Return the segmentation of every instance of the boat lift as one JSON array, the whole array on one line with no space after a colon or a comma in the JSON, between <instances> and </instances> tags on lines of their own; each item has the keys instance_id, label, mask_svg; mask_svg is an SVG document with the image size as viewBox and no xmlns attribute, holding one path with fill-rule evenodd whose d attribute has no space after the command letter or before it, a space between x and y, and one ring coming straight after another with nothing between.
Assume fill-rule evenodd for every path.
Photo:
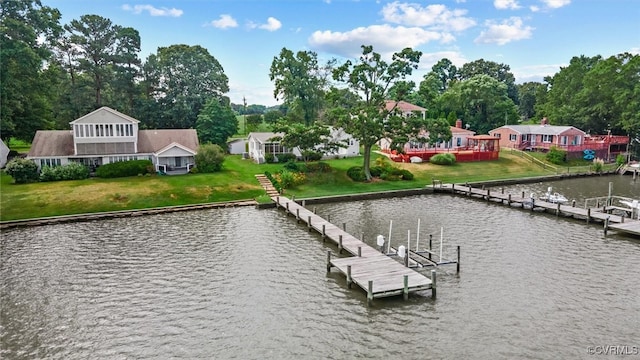
<instances>
[{"instance_id":1,"label":"boat lift","mask_svg":"<svg viewBox=\"0 0 640 360\"><path fill-rule=\"evenodd\" d=\"M391 246L391 238L393 222L391 219L390 224L388 237L385 242L384 235L377 235L377 244L381 252L391 257L399 257L406 267L415 268L419 268L436 267L442 265L456 264L456 273L460 272L460 246L457 246L457 260L448 259L443 257L443 246L444 230L441 226L439 250L439 253L436 253L433 248L433 234L429 235L429 248L420 250L420 219L418 219L418 225L416 237L416 241L414 250L411 249L411 233L409 229L407 232L407 246L401 245L396 248ZM386 252L384 247L386 241Z\"/></svg>"}]
</instances>

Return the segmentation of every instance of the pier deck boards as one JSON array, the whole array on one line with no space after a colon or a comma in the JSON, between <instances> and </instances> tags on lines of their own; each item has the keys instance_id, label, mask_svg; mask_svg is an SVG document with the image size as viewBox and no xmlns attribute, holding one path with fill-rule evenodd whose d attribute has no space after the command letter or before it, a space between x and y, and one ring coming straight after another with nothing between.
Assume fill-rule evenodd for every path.
<instances>
[{"instance_id":1,"label":"pier deck boards","mask_svg":"<svg viewBox=\"0 0 640 360\"><path fill-rule=\"evenodd\" d=\"M299 221L306 223L309 230L313 229L337 245L340 251L345 251L354 256L344 258L330 257L328 267L334 267L346 276L348 281L361 287L368 295L368 300L397 295L407 295L412 292L430 289L435 290L431 279L420 273L404 265L351 235L342 229L290 199L282 196L271 197L278 207L282 207ZM369 284L370 280L372 284L371 294L369 292ZM406 275L407 279L407 286L403 283Z\"/></svg>"}]
</instances>

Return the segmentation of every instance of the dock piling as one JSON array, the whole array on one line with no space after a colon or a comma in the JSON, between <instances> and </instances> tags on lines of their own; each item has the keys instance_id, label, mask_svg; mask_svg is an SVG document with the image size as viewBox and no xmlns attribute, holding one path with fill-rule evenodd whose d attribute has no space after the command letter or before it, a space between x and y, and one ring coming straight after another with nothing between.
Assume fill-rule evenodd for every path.
<instances>
[{"instance_id":1,"label":"dock piling","mask_svg":"<svg viewBox=\"0 0 640 360\"><path fill-rule=\"evenodd\" d=\"M347 232L346 231L346 222L344 222L342 223L343 227L343 231Z\"/></svg>"},{"instance_id":2,"label":"dock piling","mask_svg":"<svg viewBox=\"0 0 640 360\"><path fill-rule=\"evenodd\" d=\"M351 265L347 265L347 284L348 288L351 288L352 281L351 274Z\"/></svg>"},{"instance_id":3,"label":"dock piling","mask_svg":"<svg viewBox=\"0 0 640 360\"><path fill-rule=\"evenodd\" d=\"M432 293L432 297L435 298L436 296L436 287L437 289L436 282L436 270L431 270L431 279L432 283L431 285Z\"/></svg>"},{"instance_id":4,"label":"dock piling","mask_svg":"<svg viewBox=\"0 0 640 360\"><path fill-rule=\"evenodd\" d=\"M604 222L604 235L606 236L607 234L609 225L610 217L607 217Z\"/></svg>"},{"instance_id":5,"label":"dock piling","mask_svg":"<svg viewBox=\"0 0 640 360\"><path fill-rule=\"evenodd\" d=\"M300 219L299 210L299 208L296 208L296 220L299 224Z\"/></svg>"},{"instance_id":6,"label":"dock piling","mask_svg":"<svg viewBox=\"0 0 640 360\"><path fill-rule=\"evenodd\" d=\"M591 208L588 208L587 210L586 223L589 224L590 222L591 212Z\"/></svg>"},{"instance_id":7,"label":"dock piling","mask_svg":"<svg viewBox=\"0 0 640 360\"><path fill-rule=\"evenodd\" d=\"M573 201L572 199L572 207L575 207L576 202L575 198Z\"/></svg>"},{"instance_id":8,"label":"dock piling","mask_svg":"<svg viewBox=\"0 0 640 360\"><path fill-rule=\"evenodd\" d=\"M341 233L339 236L339 243L338 245L339 253L342 254L342 248L343 250L342 242L343 236Z\"/></svg>"},{"instance_id":9,"label":"dock piling","mask_svg":"<svg viewBox=\"0 0 640 360\"><path fill-rule=\"evenodd\" d=\"M322 237L324 243L326 240L326 226L324 223L322 226Z\"/></svg>"},{"instance_id":10,"label":"dock piling","mask_svg":"<svg viewBox=\"0 0 640 360\"><path fill-rule=\"evenodd\" d=\"M327 250L327 272L330 272L331 268L331 251L329 250Z\"/></svg>"},{"instance_id":11,"label":"dock piling","mask_svg":"<svg viewBox=\"0 0 640 360\"><path fill-rule=\"evenodd\" d=\"M432 256L432 234L430 234L429 237L429 250L428 259L431 260Z\"/></svg>"},{"instance_id":12,"label":"dock piling","mask_svg":"<svg viewBox=\"0 0 640 360\"><path fill-rule=\"evenodd\" d=\"M373 280L369 280L368 282L367 297L367 304L370 305L372 304L373 300Z\"/></svg>"},{"instance_id":13,"label":"dock piling","mask_svg":"<svg viewBox=\"0 0 640 360\"><path fill-rule=\"evenodd\" d=\"M361 257L362 255L362 247L360 246L358 246L358 257Z\"/></svg>"},{"instance_id":14,"label":"dock piling","mask_svg":"<svg viewBox=\"0 0 640 360\"><path fill-rule=\"evenodd\" d=\"M556 212L556 216L559 216L560 212L560 208L561 204L559 203L557 203Z\"/></svg>"},{"instance_id":15,"label":"dock piling","mask_svg":"<svg viewBox=\"0 0 640 360\"><path fill-rule=\"evenodd\" d=\"M403 280L404 280L403 295L404 300L408 300L409 293L408 280L408 275L404 275Z\"/></svg>"},{"instance_id":16,"label":"dock piling","mask_svg":"<svg viewBox=\"0 0 640 360\"><path fill-rule=\"evenodd\" d=\"M311 216L308 216L308 223L307 221L308 227L308 231L311 232L312 228L311 220Z\"/></svg>"},{"instance_id":17,"label":"dock piling","mask_svg":"<svg viewBox=\"0 0 640 360\"><path fill-rule=\"evenodd\" d=\"M457 249L457 256L456 269L456 273L459 273L460 271L460 247L458 244Z\"/></svg>"}]
</instances>

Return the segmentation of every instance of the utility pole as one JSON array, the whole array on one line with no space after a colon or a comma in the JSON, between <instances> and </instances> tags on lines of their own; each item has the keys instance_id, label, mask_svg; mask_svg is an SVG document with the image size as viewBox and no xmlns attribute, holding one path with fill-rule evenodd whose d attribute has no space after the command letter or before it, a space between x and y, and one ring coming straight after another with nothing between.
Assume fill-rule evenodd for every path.
<instances>
[{"instance_id":1,"label":"utility pole","mask_svg":"<svg viewBox=\"0 0 640 360\"><path fill-rule=\"evenodd\" d=\"M246 114L247 104L245 96L243 96L243 109L244 107L243 116L243 135L246 135Z\"/></svg>"}]
</instances>

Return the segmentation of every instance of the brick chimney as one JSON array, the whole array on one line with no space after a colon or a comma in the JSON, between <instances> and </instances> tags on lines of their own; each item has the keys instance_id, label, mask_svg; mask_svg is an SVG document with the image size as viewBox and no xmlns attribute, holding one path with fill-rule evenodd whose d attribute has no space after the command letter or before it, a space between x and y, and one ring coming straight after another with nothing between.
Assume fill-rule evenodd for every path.
<instances>
[{"instance_id":1,"label":"brick chimney","mask_svg":"<svg viewBox=\"0 0 640 360\"><path fill-rule=\"evenodd\" d=\"M548 121L547 117L543 117L541 121L541 125L543 126L548 125Z\"/></svg>"},{"instance_id":2,"label":"brick chimney","mask_svg":"<svg viewBox=\"0 0 640 360\"><path fill-rule=\"evenodd\" d=\"M455 127L458 128L462 128L462 121L461 119L457 119L455 123Z\"/></svg>"}]
</instances>

